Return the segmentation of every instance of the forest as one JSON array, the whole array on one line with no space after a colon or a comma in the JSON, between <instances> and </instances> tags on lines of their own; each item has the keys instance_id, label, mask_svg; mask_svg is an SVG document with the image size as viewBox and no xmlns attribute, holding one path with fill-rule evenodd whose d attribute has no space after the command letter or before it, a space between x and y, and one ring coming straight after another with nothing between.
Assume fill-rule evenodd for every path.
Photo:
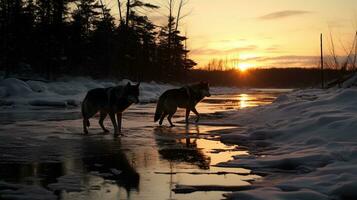
<instances>
[{"instance_id":1,"label":"forest","mask_svg":"<svg viewBox=\"0 0 357 200\"><path fill-rule=\"evenodd\" d=\"M173 81L179 80L184 76L185 72L195 66L195 62L187 57L188 50L185 45L186 36L182 35L179 30L180 19L184 18L182 9L187 2L184 0L175 2L171 0L167 0L165 6L167 13L166 26L155 25L146 15L160 7L156 5L137 0L117 1L119 13L119 17L114 17L111 10L103 0L0 0L0 71L5 71L5 77L11 76L11 74L22 73L38 74L48 80L53 80L63 75L78 76L90 76L94 78L106 78L119 79L128 78L134 80L150 80ZM174 9L174 3L178 4Z\"/></svg>"},{"instance_id":2,"label":"forest","mask_svg":"<svg viewBox=\"0 0 357 200\"><path fill-rule=\"evenodd\" d=\"M317 68L258 68L256 69L250 69L244 72L237 70L228 70L224 71L220 70L211 71L203 70L194 70L190 71L187 81L190 82L196 82L201 80L205 80L216 85L225 86L244 87L249 88L253 87L258 88L296 88L317 87L321 87L321 69ZM323 72L325 80L325 87L327 88L337 84L335 81L340 80L344 77L348 78L353 74L352 71L343 71L335 69L325 69Z\"/></svg>"}]
</instances>

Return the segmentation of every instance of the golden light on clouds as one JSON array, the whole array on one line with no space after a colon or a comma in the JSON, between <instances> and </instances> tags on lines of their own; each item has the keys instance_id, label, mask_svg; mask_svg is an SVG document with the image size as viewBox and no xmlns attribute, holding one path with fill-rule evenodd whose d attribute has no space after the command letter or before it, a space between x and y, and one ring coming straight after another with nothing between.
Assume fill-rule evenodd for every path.
<instances>
[{"instance_id":1,"label":"golden light on clouds","mask_svg":"<svg viewBox=\"0 0 357 200\"><path fill-rule=\"evenodd\" d=\"M187 32L189 37L188 48L192 50L189 56L198 62L198 67L206 66L212 59L234 60L234 66L242 70L254 67L316 67L319 54L319 33L325 34L326 52L328 52L329 35L331 31L337 41L352 41L357 28L357 0L319 0L307 1L285 0L253 0L249 1L243 0L190 0L190 6L192 13L185 19L186 23L181 27L183 31ZM344 54L344 48L337 48L338 54ZM238 56L239 64L235 61ZM348 47L348 42L343 44Z\"/></svg>"}]
</instances>

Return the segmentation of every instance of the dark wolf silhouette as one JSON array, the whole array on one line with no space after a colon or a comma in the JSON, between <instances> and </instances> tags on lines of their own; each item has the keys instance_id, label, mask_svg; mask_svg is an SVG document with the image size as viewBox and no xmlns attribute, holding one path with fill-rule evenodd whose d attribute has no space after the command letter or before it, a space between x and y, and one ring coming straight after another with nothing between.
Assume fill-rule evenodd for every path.
<instances>
[{"instance_id":1,"label":"dark wolf silhouette","mask_svg":"<svg viewBox=\"0 0 357 200\"><path fill-rule=\"evenodd\" d=\"M159 98L156 109L154 120L156 123L160 118L159 124L162 125L163 120L166 116L171 126L174 126L171 120L172 116L174 115L177 110L177 107L186 109L186 124L188 124L188 118L191 110L197 115L196 123L198 122L200 117L195 107L204 97L210 97L209 87L208 83L204 82L200 82L202 83L187 86L177 89L173 89L165 91Z\"/></svg>"},{"instance_id":2,"label":"dark wolf silhouette","mask_svg":"<svg viewBox=\"0 0 357 200\"><path fill-rule=\"evenodd\" d=\"M87 94L82 103L82 107L83 125L84 133L87 134L88 132L87 127L91 126L90 125L89 119L95 115L99 110L100 116L99 123L104 132L110 132L104 127L103 122L107 115L109 115L114 127L114 134L119 134L121 131L121 126L122 112L130 106L131 104L139 102L139 88L140 82L136 85L131 85L130 82L124 86L120 86L105 88L98 88L90 90ZM115 115L117 115L117 121L116 123Z\"/></svg>"}]
</instances>

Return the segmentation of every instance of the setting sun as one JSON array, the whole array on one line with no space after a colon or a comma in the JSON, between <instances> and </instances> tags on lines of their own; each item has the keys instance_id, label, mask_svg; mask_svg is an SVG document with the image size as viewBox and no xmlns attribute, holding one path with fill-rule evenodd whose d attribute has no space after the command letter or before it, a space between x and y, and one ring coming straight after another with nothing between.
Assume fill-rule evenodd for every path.
<instances>
[{"instance_id":1,"label":"setting sun","mask_svg":"<svg viewBox=\"0 0 357 200\"><path fill-rule=\"evenodd\" d=\"M239 63L237 66L238 70L242 72L246 71L248 69L253 67L253 65L249 63Z\"/></svg>"}]
</instances>

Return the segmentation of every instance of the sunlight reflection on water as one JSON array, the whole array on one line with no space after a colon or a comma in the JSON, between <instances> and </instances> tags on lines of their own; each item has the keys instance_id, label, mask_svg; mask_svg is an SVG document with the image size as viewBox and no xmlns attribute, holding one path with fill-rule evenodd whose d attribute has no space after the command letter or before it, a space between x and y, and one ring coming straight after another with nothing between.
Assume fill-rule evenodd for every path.
<instances>
[{"instance_id":1,"label":"sunlight reflection on water","mask_svg":"<svg viewBox=\"0 0 357 200\"><path fill-rule=\"evenodd\" d=\"M61 199L111 199L116 200L129 199L218 199L222 197L222 191L202 192L197 192L190 194L175 194L172 190L176 184L198 185L203 184L218 184L226 186L249 185L249 181L259 176L249 174L251 170L239 168L222 168L214 166L218 163L230 160L235 155L248 155L247 151L238 150L236 145L226 145L220 142L218 137L222 129L229 129L237 127L219 126L191 125L187 127L181 124L173 128L165 127L157 127L152 121L152 114L155 108L155 104L142 104L134 106L125 113L123 130L126 136L121 138L115 138L110 134L103 134L96 123L97 119L93 119L93 125L90 130L90 135L83 137L81 120L77 117L79 110L62 111L58 110L40 110L41 116L31 113L18 113L7 120L13 123L1 125L0 130L5 134L0 135L0 148L2 152L0 156L0 177L4 180L14 183L38 185L55 190ZM206 99L196 107L201 114L211 113L233 109L242 109L254 106L267 104L273 101L277 95L272 93L245 93L241 94L215 95ZM175 121L182 121L184 113L181 109L177 114ZM203 173L216 173L222 171L232 173L227 175L207 174ZM105 121L106 127L111 127L110 120ZM159 174L155 172L169 172L169 174Z\"/></svg>"}]
</instances>

